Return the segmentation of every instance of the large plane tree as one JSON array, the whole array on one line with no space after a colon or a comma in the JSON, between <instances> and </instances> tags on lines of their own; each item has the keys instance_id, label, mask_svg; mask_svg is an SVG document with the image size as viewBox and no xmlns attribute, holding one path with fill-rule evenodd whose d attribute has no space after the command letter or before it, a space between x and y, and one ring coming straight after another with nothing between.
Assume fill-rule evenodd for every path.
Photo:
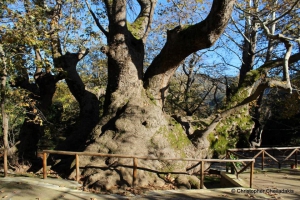
<instances>
[{"instance_id":1,"label":"large plane tree","mask_svg":"<svg viewBox=\"0 0 300 200\"><path fill-rule=\"evenodd\" d=\"M192 157L203 158L208 156L209 145L205 137L203 140L191 139L176 122L167 116L162 109L167 93L170 79L180 64L186 57L199 50L211 47L217 40L223 32L230 18L235 0L213 1L210 12L204 21L189 25L180 25L171 30L167 30L167 40L159 53L154 59L146 70L144 65L145 53L145 45L148 35L151 30L151 24L156 4L156 0L137 0L141 11L132 24L127 21L127 0L110 1L104 0L105 13L108 17L108 30L103 27L90 6L90 11L100 29L106 37L108 43L100 49L108 58L108 79L103 116L98 124L91 133L83 151L107 153L113 153L161 157ZM121 166L131 164L131 159L107 159L86 157L80 165L87 166L99 165L112 166L113 170L107 171L91 167L87 167L83 172L86 187L102 188L109 189L116 184L127 185L132 184L131 169L121 168ZM161 178L152 175L148 172L140 171L137 182L140 185L160 183ZM166 170L171 163L152 161L140 161L139 166L154 169ZM185 185L191 185L192 181L184 178ZM191 164L183 162L179 166L186 166Z\"/></svg>"},{"instance_id":2,"label":"large plane tree","mask_svg":"<svg viewBox=\"0 0 300 200\"><path fill-rule=\"evenodd\" d=\"M91 6L87 3L90 12L99 28L104 34L108 43L100 49L107 56L108 68L108 79L103 116L90 134L82 150L91 152L112 153L139 155L154 157L186 157L203 158L211 156L209 148L210 144L208 136L217 132L225 127L234 126L244 129L251 128L251 118L248 112L248 104L257 99L264 89L270 87L275 87L292 92L289 74L289 65L299 60L297 53L291 55L292 47L290 43L291 39L282 34L277 35L269 31L269 25L285 16L285 12L279 17L271 22L262 18L256 13L252 14L245 12L255 18L266 38L279 41L285 45L284 55L280 58L265 63L257 69L249 69L244 75L238 86L232 94L230 101L217 116L212 116L210 123L204 131L196 131L190 135L183 130L182 126L163 112L163 107L167 95L170 79L184 59L197 51L211 47L222 34L230 18L235 1L213 1L210 11L206 18L196 23L187 25L180 25L167 31L165 44L154 58L145 69L145 46L151 27L156 1L146 0L137 0L141 12L131 24L127 19L127 1L103 1L105 10L108 20L108 29L104 27ZM125 167L132 164L131 160L111 158L107 159L92 157L85 157L81 165L86 168L82 173L86 187L110 189L115 185L130 185L132 181L132 170ZM185 162L171 163L167 161L151 161L139 161L139 166L149 169L167 171L171 169L191 169L194 163ZM159 184L163 177L155 176L147 171L140 171L137 182L141 185L152 184ZM187 187L197 187L197 182L193 176L183 177L178 176L176 180ZM283 68L282 80L275 80L268 76L268 71L279 67ZM297 5L298 1L291 3L289 11ZM109 170L102 169L94 166L106 166ZM191 172L198 169L192 168Z\"/></svg>"}]
</instances>

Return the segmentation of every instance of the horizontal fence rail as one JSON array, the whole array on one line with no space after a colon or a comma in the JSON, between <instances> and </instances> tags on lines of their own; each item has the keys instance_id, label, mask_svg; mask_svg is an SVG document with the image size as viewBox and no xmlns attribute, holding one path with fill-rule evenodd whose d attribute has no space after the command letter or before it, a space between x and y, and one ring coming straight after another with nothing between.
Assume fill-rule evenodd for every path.
<instances>
[{"instance_id":1,"label":"horizontal fence rail","mask_svg":"<svg viewBox=\"0 0 300 200\"><path fill-rule=\"evenodd\" d=\"M272 160L278 163L278 168L280 169L283 163L287 161L293 154L294 156L294 160L293 164L296 169L298 166L298 152L300 151L300 147L266 147L264 148L244 148L228 149L226 153L226 159L230 158L230 155L236 156L237 158L241 158L250 159L248 158L257 159L260 155L261 157L261 169L264 170L265 162L265 156L267 156ZM290 151L288 155L284 156L284 155L279 155L285 157L281 159L274 158L277 156L274 156L275 151L281 152L282 153L281 150L285 152ZM256 154L252 156L247 156L240 154L240 152L244 153L255 152ZM272 151L272 153L269 152ZM274 153L273 154L273 155L270 154Z\"/></svg>"},{"instance_id":2,"label":"horizontal fence rail","mask_svg":"<svg viewBox=\"0 0 300 200\"><path fill-rule=\"evenodd\" d=\"M127 155L117 154L105 154L101 153L83 152L55 151L57 150L44 150L43 152L42 150L43 156L43 178L46 179L47 177L47 158L49 154L53 154L68 155L75 156L75 165L76 177L76 181L79 181L80 177L79 160L79 156L94 156L105 157L124 158L133 159L133 164L132 166L133 170L132 179L133 177L132 185L134 188L138 174L138 159L145 160L160 160L183 161L193 161L201 163L200 168L200 188L203 189L204 187L204 164L208 162L209 163L213 162L220 163L231 163L250 162L239 171L239 173L240 173L244 171L249 167L250 167L250 176L249 185L251 189L253 183L253 179L254 165L255 159L236 159L238 160L230 159L201 159L179 158L162 158L142 156Z\"/></svg>"}]
</instances>

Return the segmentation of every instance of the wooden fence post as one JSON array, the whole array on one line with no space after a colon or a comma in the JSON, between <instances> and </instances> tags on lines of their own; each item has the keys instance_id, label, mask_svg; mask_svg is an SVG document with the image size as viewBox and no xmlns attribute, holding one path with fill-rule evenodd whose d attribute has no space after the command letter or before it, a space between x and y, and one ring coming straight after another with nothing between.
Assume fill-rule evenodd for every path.
<instances>
[{"instance_id":1,"label":"wooden fence post","mask_svg":"<svg viewBox=\"0 0 300 200\"><path fill-rule=\"evenodd\" d=\"M46 179L47 177L47 153L43 152L43 179Z\"/></svg>"},{"instance_id":2,"label":"wooden fence post","mask_svg":"<svg viewBox=\"0 0 300 200\"><path fill-rule=\"evenodd\" d=\"M298 154L298 150L296 150L295 153L295 167L297 170L298 160L297 158Z\"/></svg>"},{"instance_id":3,"label":"wooden fence post","mask_svg":"<svg viewBox=\"0 0 300 200\"><path fill-rule=\"evenodd\" d=\"M253 179L254 165L254 161L251 161L251 165L250 174L250 188L252 188L253 183Z\"/></svg>"},{"instance_id":4,"label":"wooden fence post","mask_svg":"<svg viewBox=\"0 0 300 200\"><path fill-rule=\"evenodd\" d=\"M133 158L133 175L132 186L135 187L135 184L137 176L137 158Z\"/></svg>"},{"instance_id":5,"label":"wooden fence post","mask_svg":"<svg viewBox=\"0 0 300 200\"><path fill-rule=\"evenodd\" d=\"M262 157L261 155L262 159L261 164L262 164L261 169L264 170L264 159L265 155L264 157L265 151L263 149L262 153Z\"/></svg>"},{"instance_id":6,"label":"wooden fence post","mask_svg":"<svg viewBox=\"0 0 300 200\"><path fill-rule=\"evenodd\" d=\"M229 159L229 152L230 151L226 150L226 159ZM226 173L228 173L229 169L227 161L225 164L226 164Z\"/></svg>"},{"instance_id":7,"label":"wooden fence post","mask_svg":"<svg viewBox=\"0 0 300 200\"><path fill-rule=\"evenodd\" d=\"M75 155L76 159L76 165L75 163L76 167L76 181L78 182L80 179L79 162L79 158L78 154Z\"/></svg>"},{"instance_id":8,"label":"wooden fence post","mask_svg":"<svg viewBox=\"0 0 300 200\"><path fill-rule=\"evenodd\" d=\"M201 163L201 167L200 171L201 169L200 174L200 189L203 189L204 187L204 162L202 159Z\"/></svg>"},{"instance_id":9,"label":"wooden fence post","mask_svg":"<svg viewBox=\"0 0 300 200\"><path fill-rule=\"evenodd\" d=\"M3 154L4 157L3 158L4 167L3 165L4 169L4 177L7 177L8 173L8 162L7 158L8 156L8 152L7 147L4 147Z\"/></svg>"}]
</instances>

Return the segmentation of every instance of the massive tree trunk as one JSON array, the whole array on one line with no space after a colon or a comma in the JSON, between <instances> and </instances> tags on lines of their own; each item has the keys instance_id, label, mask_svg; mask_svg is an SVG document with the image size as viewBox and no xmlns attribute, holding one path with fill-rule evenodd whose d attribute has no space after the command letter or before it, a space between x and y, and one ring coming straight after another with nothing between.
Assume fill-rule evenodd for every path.
<instances>
[{"instance_id":1,"label":"massive tree trunk","mask_svg":"<svg viewBox=\"0 0 300 200\"><path fill-rule=\"evenodd\" d=\"M105 31L101 25L97 24L107 37L107 45L101 49L108 56L108 83L107 87L104 114L98 124L91 133L85 151L116 154L123 154L140 156L165 157L172 158L176 157L203 158L209 156L208 143L193 144L185 133L182 127L164 113L162 108L167 92L169 80L179 65L188 55L201 49L207 48L213 45L222 33L227 24L231 14L234 0L214 1L210 13L205 20L197 24L189 26L181 26L169 31L166 44L143 76L144 47L156 2L155 0L138 0L141 7L141 12L133 24L126 23L126 0L105 1L109 22L109 30ZM132 182L132 168L125 166L132 166L132 159L126 159L88 157L82 157L80 163L85 169L82 174L85 178L84 183L86 187L108 190L117 185L130 186ZM186 172L185 169L196 163L183 162L171 163L167 161L148 161L139 160L139 167L153 170L168 171L172 168ZM137 182L140 186L151 184L162 185L162 178L149 172L140 170ZM196 178L191 176L180 180L187 188L199 187L194 180Z\"/></svg>"},{"instance_id":2,"label":"massive tree trunk","mask_svg":"<svg viewBox=\"0 0 300 200\"><path fill-rule=\"evenodd\" d=\"M251 16L248 14L246 14L245 25L244 41L242 55L242 64L240 69L239 82L239 87L241 87L246 77L246 75L249 71L253 69L254 61L256 52L257 34L258 28L257 17ZM255 0L252 6L252 1L249 1L246 7L246 9L247 9L251 10L248 12L252 13L253 12L257 12L258 6L258 2Z\"/></svg>"}]
</instances>

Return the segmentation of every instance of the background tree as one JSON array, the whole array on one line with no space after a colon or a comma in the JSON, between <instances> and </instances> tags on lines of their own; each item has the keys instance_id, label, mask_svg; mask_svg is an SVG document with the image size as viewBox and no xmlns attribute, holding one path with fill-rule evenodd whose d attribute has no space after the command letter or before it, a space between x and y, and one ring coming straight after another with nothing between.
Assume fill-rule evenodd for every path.
<instances>
[{"instance_id":1,"label":"background tree","mask_svg":"<svg viewBox=\"0 0 300 200\"><path fill-rule=\"evenodd\" d=\"M71 29L80 27L76 24L80 21L73 19L74 10L80 11L81 7L75 6L74 2L64 4L65 12L70 11L71 15L60 17L62 7L61 2L57 5L41 1L25 1L18 5L13 3L3 6L7 22L3 22L2 37L2 42L10 46L6 50L14 53L9 62L14 68L9 71L10 75L10 83L16 90L23 89L22 101L27 110L25 120L20 132L20 144L18 145L19 157L24 160L36 158L37 145L45 145L45 141L38 143L41 137L55 138L59 128L54 126L50 121L63 125L53 118L59 118L61 106L59 102L52 106L52 100L55 93L58 81L67 78L67 83L72 81L72 79L78 79L79 83L73 85L73 87L83 84L74 69L62 70L65 65L61 65L55 69L51 68L58 62L52 62L53 58L64 60L57 55L63 51L68 55L68 61L75 59L75 64L84 57L84 53L71 54L66 51L67 48L74 48L76 44L81 43L87 40L92 41L91 37L97 36L88 25L83 32L85 38L78 39ZM95 96L94 100L97 108L84 112L81 111L79 117L74 125L76 130L72 140L76 141L76 131L91 131L99 117L98 101ZM80 87L82 96L78 95L80 100L88 94L93 95L91 92L85 91L85 87ZM84 121L83 113L93 116L93 120ZM60 31L62 44L59 48L57 47L58 39L58 31ZM64 28L56 26L59 19L67 25ZM69 142L70 146L64 146L66 149L73 145ZM88 107L94 105L88 102L87 102ZM81 103L81 108L85 106ZM51 129L54 134L50 134ZM50 141L47 146L51 145ZM60 103L68 103L64 101ZM72 36L73 40L69 39Z\"/></svg>"},{"instance_id":2,"label":"background tree","mask_svg":"<svg viewBox=\"0 0 300 200\"><path fill-rule=\"evenodd\" d=\"M5 54L3 50L2 45L0 45L0 53L1 79L1 108L2 124L3 144L4 164L3 162L4 170L4 177L6 177L8 172L8 165L7 161L9 145L8 144L8 116L6 112L6 94L7 90L6 86L7 78L7 70Z\"/></svg>"},{"instance_id":3,"label":"background tree","mask_svg":"<svg viewBox=\"0 0 300 200\"><path fill-rule=\"evenodd\" d=\"M43 55L47 56L47 51L43 51L49 44L47 39L46 30L43 26L47 21L47 14L46 10L43 10L43 5L39 2L33 3L25 0L23 12L9 8L9 7L6 8L10 22L14 25L5 27L3 30L3 35L2 40L11 46L10 50L15 52L15 54L9 61L16 71L10 70L10 82L11 86L21 88L28 93L23 95L23 101L27 111L25 120L20 132L20 143L18 146L19 157L24 160L31 159L36 157L37 145L40 137L44 135L44 127L42 123L47 121L46 117L50 108L55 90L55 86L58 81L62 79L61 74L53 75L51 72L51 65Z\"/></svg>"},{"instance_id":4,"label":"background tree","mask_svg":"<svg viewBox=\"0 0 300 200\"><path fill-rule=\"evenodd\" d=\"M205 118L211 114L212 110L217 109L223 98L221 93L219 98L217 97L218 91L223 89L223 95L224 97L225 81L220 79L220 75L214 66L201 66L204 65L199 55L193 54L191 58L181 65L181 69L176 71L171 80L169 90L169 94L167 100L167 105L171 107L168 113L174 113L175 110L180 110L179 114L190 116L194 115L200 117ZM214 107L211 105L215 105ZM216 75L212 74L215 73Z\"/></svg>"},{"instance_id":5,"label":"background tree","mask_svg":"<svg viewBox=\"0 0 300 200\"><path fill-rule=\"evenodd\" d=\"M249 101L258 100L251 104L250 114L256 119L260 119L262 123L265 123L266 118L260 112L259 105L262 104L264 89L268 87L266 84L264 87L259 83L267 84L268 81L278 79L281 72L283 63L279 63L284 56L282 52L287 52L285 59L289 58L288 50L282 50L282 44L283 40L274 37L274 33L285 32L286 27L285 25L279 26L275 31L275 24L286 23L290 19L289 15L293 15L294 12L298 12L295 6L299 1L281 2L279 3L275 1L273 2L266 1L262 2L252 1L247 1L237 5L232 20L233 24L227 29L223 37L220 41L227 51L233 52L236 57L240 58L242 65L239 69L239 85L231 88L231 101L229 102L231 106L242 100L246 96L250 94L254 98L248 98ZM288 84L274 81L274 84L269 84L269 86L276 87L276 89L288 87ZM290 67L294 65L291 63L298 62L297 51L292 51L295 53L290 60ZM227 63L230 64L230 55L226 53L226 59L221 58ZM297 41L297 35L293 35L290 39L292 41ZM266 68L267 63L270 64L271 68ZM293 73L294 69L290 69L289 73ZM277 13L277 17L274 19L274 13ZM235 49L239 49L241 51L232 51ZM250 89L247 93L245 89L246 88ZM276 71L277 75L272 73ZM284 66L288 66L287 62ZM261 80L269 80L265 82ZM277 5L275 6L268 6L270 5ZM266 26L262 24L268 24ZM287 74L287 80L289 79Z\"/></svg>"}]
</instances>

